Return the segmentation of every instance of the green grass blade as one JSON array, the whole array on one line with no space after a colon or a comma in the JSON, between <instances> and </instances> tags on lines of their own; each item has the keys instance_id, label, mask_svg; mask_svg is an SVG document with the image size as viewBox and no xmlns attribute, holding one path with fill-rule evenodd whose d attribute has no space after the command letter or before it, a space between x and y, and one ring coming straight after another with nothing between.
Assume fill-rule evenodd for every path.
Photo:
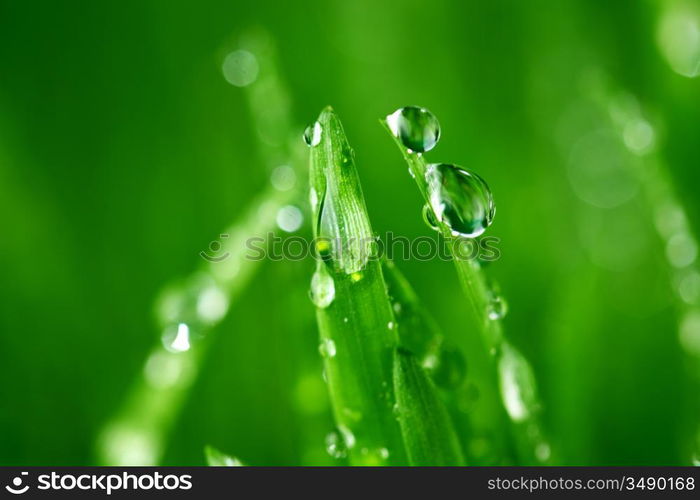
<instances>
[{"instance_id":1,"label":"green grass blade","mask_svg":"<svg viewBox=\"0 0 700 500\"><path fill-rule=\"evenodd\" d=\"M458 255L452 255L461 284L470 304L475 325L486 353L495 361L492 367L496 374L503 404L513 424L512 427L520 460L525 463L543 462L549 458L549 445L543 441L541 425L539 419L540 405L538 399L532 371L527 361L512 345L505 343L500 318L491 318L489 312L494 293L488 285L478 261L461 259ZM382 124L398 146L408 166L409 170L426 202L429 203L428 185L426 179L427 164L423 154L410 151L392 131L387 120L381 120ZM452 241L456 238L445 228L442 232L447 241ZM547 453L537 452L546 448Z\"/></svg>"},{"instance_id":2,"label":"green grass blade","mask_svg":"<svg viewBox=\"0 0 700 500\"><path fill-rule=\"evenodd\" d=\"M398 424L393 413L392 364L394 350L398 343L395 321L386 290L379 261L370 257L373 250L372 233L351 150L339 121L332 109L326 108L319 117L320 141L311 147L310 162L314 230L319 256L312 284L312 296L317 306L317 316L326 376L335 418L351 463L357 465L388 465L405 464L405 452Z\"/></svg>"},{"instance_id":3,"label":"green grass blade","mask_svg":"<svg viewBox=\"0 0 700 500\"><path fill-rule=\"evenodd\" d=\"M398 348L394 360L394 388L396 395L396 407L410 465L417 466L446 466L465 465L464 459L460 444L449 415L445 406L438 396L437 389L416 360L415 356L405 349Z\"/></svg>"}]
</instances>

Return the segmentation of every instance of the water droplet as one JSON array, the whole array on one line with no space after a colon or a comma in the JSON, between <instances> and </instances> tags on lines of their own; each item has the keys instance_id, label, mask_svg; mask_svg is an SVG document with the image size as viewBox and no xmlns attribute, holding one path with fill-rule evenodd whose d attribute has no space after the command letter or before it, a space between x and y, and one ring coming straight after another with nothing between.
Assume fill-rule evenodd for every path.
<instances>
[{"instance_id":1,"label":"water droplet","mask_svg":"<svg viewBox=\"0 0 700 500\"><path fill-rule=\"evenodd\" d=\"M312 211L315 211L318 203L318 196L316 190L312 187L311 186L309 193L309 199Z\"/></svg>"},{"instance_id":2,"label":"water droplet","mask_svg":"<svg viewBox=\"0 0 700 500\"><path fill-rule=\"evenodd\" d=\"M433 211L427 202L423 207L422 213L423 219L426 224L430 228L435 231L439 231L440 227L438 223L435 218Z\"/></svg>"},{"instance_id":3,"label":"water droplet","mask_svg":"<svg viewBox=\"0 0 700 500\"><path fill-rule=\"evenodd\" d=\"M190 330L187 324L183 323L179 323L179 324L166 327L161 337L164 347L171 352L183 352L189 350L191 346L190 341Z\"/></svg>"},{"instance_id":4,"label":"water droplet","mask_svg":"<svg viewBox=\"0 0 700 500\"><path fill-rule=\"evenodd\" d=\"M640 155L646 154L652 150L654 145L655 133L653 127L646 120L640 119L628 120L624 127L623 134L623 140L627 148L634 153Z\"/></svg>"},{"instance_id":5,"label":"water droplet","mask_svg":"<svg viewBox=\"0 0 700 500\"><path fill-rule=\"evenodd\" d=\"M348 317L344 317L343 320L344 323L348 323L349 319Z\"/></svg>"},{"instance_id":6,"label":"water droplet","mask_svg":"<svg viewBox=\"0 0 700 500\"><path fill-rule=\"evenodd\" d=\"M242 50L237 50L227 55L222 65L222 71L225 79L231 84L238 87L244 87L254 82L257 78L259 70L259 66L256 57L248 51Z\"/></svg>"},{"instance_id":7,"label":"water droplet","mask_svg":"<svg viewBox=\"0 0 700 500\"><path fill-rule=\"evenodd\" d=\"M436 220L446 225L454 236L473 238L481 235L492 222L495 212L495 206L490 189L483 179L474 173L463 168L449 164L429 164L426 173L426 180L428 184L428 192L429 202Z\"/></svg>"},{"instance_id":8,"label":"water droplet","mask_svg":"<svg viewBox=\"0 0 700 500\"><path fill-rule=\"evenodd\" d=\"M522 422L529 418L537 406L535 383L534 377L530 365L520 353L513 347L507 344L503 344L498 366L500 391L503 403L511 419L516 422Z\"/></svg>"},{"instance_id":9,"label":"water droplet","mask_svg":"<svg viewBox=\"0 0 700 500\"><path fill-rule=\"evenodd\" d=\"M661 15L657 31L657 43L668 64L676 73L689 78L697 77L700 73L700 9L692 2L667 2L668 7Z\"/></svg>"},{"instance_id":10,"label":"water droplet","mask_svg":"<svg viewBox=\"0 0 700 500\"><path fill-rule=\"evenodd\" d=\"M296 185L296 174L293 168L288 165L282 165L275 168L272 172L270 178L270 182L275 189L279 191L289 191Z\"/></svg>"},{"instance_id":11,"label":"water droplet","mask_svg":"<svg viewBox=\"0 0 700 500\"><path fill-rule=\"evenodd\" d=\"M343 436L342 432L337 429L335 429L328 434L325 439L326 451L332 457L336 459L341 459L347 457L348 447Z\"/></svg>"},{"instance_id":12,"label":"water droplet","mask_svg":"<svg viewBox=\"0 0 700 500\"><path fill-rule=\"evenodd\" d=\"M391 322L388 322L387 327L389 330L393 330L395 327L396 326L394 322L393 321L389 321Z\"/></svg>"},{"instance_id":13,"label":"water droplet","mask_svg":"<svg viewBox=\"0 0 700 500\"><path fill-rule=\"evenodd\" d=\"M679 339L681 346L688 354L700 357L700 310L691 310L685 314L681 321L679 328Z\"/></svg>"},{"instance_id":14,"label":"water droplet","mask_svg":"<svg viewBox=\"0 0 700 500\"><path fill-rule=\"evenodd\" d=\"M543 441L537 444L535 450L535 455L540 462L544 462L548 461L551 455L551 448L548 443Z\"/></svg>"},{"instance_id":15,"label":"water droplet","mask_svg":"<svg viewBox=\"0 0 700 500\"><path fill-rule=\"evenodd\" d=\"M320 143L322 134L322 125L318 122L314 122L313 124L308 126L305 130L303 136L304 142L310 147L315 147Z\"/></svg>"},{"instance_id":16,"label":"water droplet","mask_svg":"<svg viewBox=\"0 0 700 500\"><path fill-rule=\"evenodd\" d=\"M436 385L445 388L454 388L459 386L464 379L466 372L466 362L461 352L449 343L444 341L430 349L428 353L423 360L422 365L426 370Z\"/></svg>"},{"instance_id":17,"label":"water droplet","mask_svg":"<svg viewBox=\"0 0 700 500\"><path fill-rule=\"evenodd\" d=\"M700 297L700 274L696 271L692 270L680 278L678 285L678 293L684 302L691 304L696 303Z\"/></svg>"},{"instance_id":18,"label":"water droplet","mask_svg":"<svg viewBox=\"0 0 700 500\"><path fill-rule=\"evenodd\" d=\"M399 109L387 117L387 123L392 132L402 143L407 148L413 152L425 152L434 148L440 137L440 127L437 118L428 110L424 108L413 106L408 106Z\"/></svg>"},{"instance_id":19,"label":"water droplet","mask_svg":"<svg viewBox=\"0 0 700 500\"><path fill-rule=\"evenodd\" d=\"M298 208L292 205L287 205L280 208L276 217L276 222L279 228L286 232L291 233L296 231L301 227L303 220L303 214Z\"/></svg>"},{"instance_id":20,"label":"water droplet","mask_svg":"<svg viewBox=\"0 0 700 500\"><path fill-rule=\"evenodd\" d=\"M689 233L684 232L680 232L670 237L666 246L666 255L670 263L677 268L683 268L693 263L697 256L698 250L696 242Z\"/></svg>"},{"instance_id":21,"label":"water droplet","mask_svg":"<svg viewBox=\"0 0 700 500\"><path fill-rule=\"evenodd\" d=\"M196 309L199 317L204 323L215 323L221 320L227 313L229 306L229 300L227 294L219 287L213 284L202 289L197 299Z\"/></svg>"},{"instance_id":22,"label":"water droplet","mask_svg":"<svg viewBox=\"0 0 700 500\"><path fill-rule=\"evenodd\" d=\"M331 358L335 357L336 353L336 345L332 339L323 339L319 346L319 351L322 357L327 358Z\"/></svg>"},{"instance_id":23,"label":"water droplet","mask_svg":"<svg viewBox=\"0 0 700 500\"><path fill-rule=\"evenodd\" d=\"M491 293L491 297L487 306L487 315L490 320L500 320L506 315L507 311L507 304L505 300L499 295L495 293Z\"/></svg>"},{"instance_id":24,"label":"water droplet","mask_svg":"<svg viewBox=\"0 0 700 500\"><path fill-rule=\"evenodd\" d=\"M376 448L361 448L360 453L359 459L361 464L365 466L379 466L384 464L389 457L390 453L388 449L384 447L380 447Z\"/></svg>"},{"instance_id":25,"label":"water droplet","mask_svg":"<svg viewBox=\"0 0 700 500\"><path fill-rule=\"evenodd\" d=\"M310 296L313 303L320 308L326 308L333 302L335 294L335 285L332 277L329 275L324 266L319 266L313 276L311 282Z\"/></svg>"}]
</instances>

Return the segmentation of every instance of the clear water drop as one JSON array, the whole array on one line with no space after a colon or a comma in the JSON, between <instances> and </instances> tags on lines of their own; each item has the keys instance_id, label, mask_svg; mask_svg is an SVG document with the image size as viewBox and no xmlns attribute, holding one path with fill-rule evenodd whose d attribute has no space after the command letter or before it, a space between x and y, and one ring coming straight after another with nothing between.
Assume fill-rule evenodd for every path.
<instances>
[{"instance_id":1,"label":"clear water drop","mask_svg":"<svg viewBox=\"0 0 700 500\"><path fill-rule=\"evenodd\" d=\"M390 321L389 323L388 321L387 328L390 330L394 330L396 326L396 324L392 321Z\"/></svg>"},{"instance_id":2,"label":"clear water drop","mask_svg":"<svg viewBox=\"0 0 700 500\"><path fill-rule=\"evenodd\" d=\"M336 459L341 459L347 457L348 447L342 433L338 429L334 429L325 437L325 444L327 453L332 457Z\"/></svg>"},{"instance_id":3,"label":"clear water drop","mask_svg":"<svg viewBox=\"0 0 700 500\"><path fill-rule=\"evenodd\" d=\"M232 85L239 87L244 87L249 85L257 79L259 68L258 62L255 56L250 52L243 50L237 50L227 55L222 65L222 72L226 81Z\"/></svg>"},{"instance_id":4,"label":"clear water drop","mask_svg":"<svg viewBox=\"0 0 700 500\"><path fill-rule=\"evenodd\" d=\"M443 341L439 344L431 348L423 360L422 365L426 370L436 385L445 388L454 388L459 386L465 378L466 372L466 360L460 351L449 343Z\"/></svg>"},{"instance_id":5,"label":"clear water drop","mask_svg":"<svg viewBox=\"0 0 700 500\"><path fill-rule=\"evenodd\" d=\"M337 352L335 342L331 339L323 339L319 346L319 352L323 358L334 358Z\"/></svg>"},{"instance_id":6,"label":"clear water drop","mask_svg":"<svg viewBox=\"0 0 700 500\"><path fill-rule=\"evenodd\" d=\"M432 150L439 140L440 136L440 127L437 118L427 109L415 106L408 106L399 109L387 117L387 123L394 136L398 138L405 147L411 151L420 153Z\"/></svg>"},{"instance_id":7,"label":"clear water drop","mask_svg":"<svg viewBox=\"0 0 700 500\"><path fill-rule=\"evenodd\" d=\"M310 147L315 147L320 143L322 134L322 125L318 122L314 122L313 124L308 126L305 130L303 136L304 142Z\"/></svg>"},{"instance_id":8,"label":"clear water drop","mask_svg":"<svg viewBox=\"0 0 700 500\"><path fill-rule=\"evenodd\" d=\"M427 183L429 203L436 220L445 225L450 231L453 236L472 238L481 235L492 222L495 214L495 206L491 192L485 181L476 174L456 165L448 164L429 164L425 175Z\"/></svg>"},{"instance_id":9,"label":"clear water drop","mask_svg":"<svg viewBox=\"0 0 700 500\"><path fill-rule=\"evenodd\" d=\"M431 229L435 231L439 231L440 227L438 223L435 218L435 214L434 214L432 209L428 203L423 206L422 213L423 219L427 226Z\"/></svg>"},{"instance_id":10,"label":"clear water drop","mask_svg":"<svg viewBox=\"0 0 700 500\"><path fill-rule=\"evenodd\" d=\"M507 313L507 302L499 295L495 293L492 293L489 302L487 306L487 317L491 320L495 321L504 318Z\"/></svg>"},{"instance_id":11,"label":"clear water drop","mask_svg":"<svg viewBox=\"0 0 700 500\"><path fill-rule=\"evenodd\" d=\"M320 308L326 308L333 302L335 295L335 286L333 278L329 275L324 266L319 266L313 276L311 281L310 298L315 305Z\"/></svg>"},{"instance_id":12,"label":"clear water drop","mask_svg":"<svg viewBox=\"0 0 700 500\"><path fill-rule=\"evenodd\" d=\"M163 345L169 352L182 352L187 351L191 348L190 337L190 329L188 325L184 323L181 323L167 327L164 331L161 338Z\"/></svg>"},{"instance_id":13,"label":"clear water drop","mask_svg":"<svg viewBox=\"0 0 700 500\"><path fill-rule=\"evenodd\" d=\"M503 344L498 365L500 391L503 403L511 419L515 422L522 422L528 419L537 408L536 392L534 375L528 362L515 348L507 344Z\"/></svg>"}]
</instances>

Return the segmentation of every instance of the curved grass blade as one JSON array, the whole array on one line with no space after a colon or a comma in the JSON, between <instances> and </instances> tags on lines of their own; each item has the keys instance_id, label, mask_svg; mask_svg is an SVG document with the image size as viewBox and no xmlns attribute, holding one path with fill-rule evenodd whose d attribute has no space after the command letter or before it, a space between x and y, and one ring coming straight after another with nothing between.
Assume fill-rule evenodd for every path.
<instances>
[{"instance_id":1,"label":"curved grass blade","mask_svg":"<svg viewBox=\"0 0 700 500\"><path fill-rule=\"evenodd\" d=\"M549 445L544 441L539 417L540 408L531 368L522 355L512 345L505 343L500 317L492 317L489 311L495 293L489 286L477 260L466 260L453 253L453 258L461 284L471 306L473 318L486 353L493 359L492 369L496 370L503 404L513 424L513 433L521 462L528 463L546 462L549 458ZM427 165L423 155L412 151L406 147L392 130L390 123L387 119L380 121L394 140L408 165L409 170L426 202L431 203L426 179ZM441 232L448 241L454 241L457 237L452 235L448 228L442 227Z\"/></svg>"},{"instance_id":2,"label":"curved grass blade","mask_svg":"<svg viewBox=\"0 0 700 500\"><path fill-rule=\"evenodd\" d=\"M351 465L405 465L405 452L399 426L393 414L392 362L394 350L398 343L395 321L387 294L379 260L372 258L374 241L351 150L338 118L330 107L323 110L314 126L316 137L306 137L311 146L310 166L312 218L318 258L311 288L312 299L317 307L317 316L326 376L335 419Z\"/></svg>"}]
</instances>

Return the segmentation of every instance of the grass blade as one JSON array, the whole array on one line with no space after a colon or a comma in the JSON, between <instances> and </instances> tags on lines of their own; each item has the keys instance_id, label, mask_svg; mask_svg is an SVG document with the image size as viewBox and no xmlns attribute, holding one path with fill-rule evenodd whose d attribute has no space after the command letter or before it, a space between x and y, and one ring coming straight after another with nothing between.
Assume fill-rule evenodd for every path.
<instances>
[{"instance_id":1,"label":"grass blade","mask_svg":"<svg viewBox=\"0 0 700 500\"><path fill-rule=\"evenodd\" d=\"M394 386L397 400L396 407L410 465L417 466L452 466L465 464L460 444L445 406L438 396L436 388L415 359L415 356L405 349L398 348L394 360Z\"/></svg>"},{"instance_id":2,"label":"grass blade","mask_svg":"<svg viewBox=\"0 0 700 500\"><path fill-rule=\"evenodd\" d=\"M549 445L544 442L539 417L540 408L531 368L523 356L511 345L505 342L499 314L495 316L491 314L492 303L496 295L489 286L478 262L473 259L463 259L453 252L453 258L461 284L470 304L475 325L486 353L496 362L492 365L492 370L496 370L503 404L513 424L513 433L521 461L527 463L546 462L549 458ZM398 114L392 114L381 122L398 146L407 164L408 168L427 204L431 201L431 195L426 177L428 167L423 154L411 150L403 143L398 130L394 131L390 122ZM443 226L440 230L446 239L453 242L459 237L452 234L449 228ZM440 134L435 134L435 141L428 149L432 148ZM453 250L456 245L449 245ZM425 133L418 136L426 137Z\"/></svg>"},{"instance_id":3,"label":"grass blade","mask_svg":"<svg viewBox=\"0 0 700 500\"><path fill-rule=\"evenodd\" d=\"M310 157L312 218L319 257L312 283L311 296L317 306L317 316L326 376L335 418L351 463L355 465L390 465L405 464L405 454L399 426L393 414L392 366L393 352L398 343L395 321L386 290L379 261L370 257L373 250L373 237L351 151L339 120L331 108L325 108L314 126L318 137L307 138L312 145Z\"/></svg>"}]
</instances>

